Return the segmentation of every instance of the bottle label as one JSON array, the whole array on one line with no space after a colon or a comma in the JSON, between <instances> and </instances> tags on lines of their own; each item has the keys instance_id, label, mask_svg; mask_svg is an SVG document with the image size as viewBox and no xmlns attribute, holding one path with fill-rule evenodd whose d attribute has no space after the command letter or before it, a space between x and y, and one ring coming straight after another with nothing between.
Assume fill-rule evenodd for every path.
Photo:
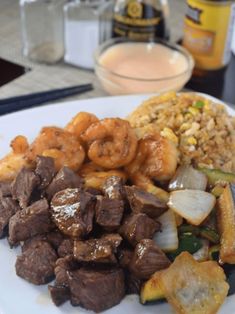
<instances>
[{"instance_id":1,"label":"bottle label","mask_svg":"<svg viewBox=\"0 0 235 314\"><path fill-rule=\"evenodd\" d=\"M165 38L165 25L164 21L163 12L154 8L150 5L145 4L134 0L130 0L122 11L114 14L113 23L113 37L128 37L132 39L147 40L156 37Z\"/></svg>"},{"instance_id":2,"label":"bottle label","mask_svg":"<svg viewBox=\"0 0 235 314\"><path fill-rule=\"evenodd\" d=\"M229 30L232 26L234 14L234 7L231 1L220 1L192 0L187 0L188 7L185 19L183 46L191 52L195 59L196 63L196 67L207 70L216 70L228 64L230 57L230 52L228 48L231 46L231 36Z\"/></svg>"}]
</instances>

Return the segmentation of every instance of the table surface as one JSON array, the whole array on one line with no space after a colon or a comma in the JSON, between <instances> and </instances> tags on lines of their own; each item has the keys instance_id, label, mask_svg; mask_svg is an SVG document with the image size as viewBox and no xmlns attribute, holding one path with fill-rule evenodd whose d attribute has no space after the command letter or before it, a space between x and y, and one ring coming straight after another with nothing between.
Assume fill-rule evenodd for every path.
<instances>
[{"instance_id":1,"label":"table surface","mask_svg":"<svg viewBox=\"0 0 235 314\"><path fill-rule=\"evenodd\" d=\"M65 100L71 100L105 96L107 95L102 89L93 71L83 70L66 64L62 62L53 66L33 63L22 55L21 30L20 19L19 0L0 0L0 58L31 68L31 71L0 87L0 98L4 98L52 89L80 84L91 83L94 85L94 90L90 92L81 95L68 98ZM182 35L183 23L183 19L186 7L186 0L169 0L171 16L170 20L171 34L171 40L176 41L180 39ZM220 97L231 103L235 103L235 89L230 87L234 85L235 77L235 58L233 58L233 63L227 71L229 77L225 79L227 83Z\"/></svg>"}]
</instances>

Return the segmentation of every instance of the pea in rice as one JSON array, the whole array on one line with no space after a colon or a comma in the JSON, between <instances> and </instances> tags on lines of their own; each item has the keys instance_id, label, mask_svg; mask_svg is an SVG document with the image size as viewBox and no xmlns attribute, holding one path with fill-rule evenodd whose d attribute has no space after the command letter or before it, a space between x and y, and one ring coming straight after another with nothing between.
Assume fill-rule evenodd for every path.
<instances>
[{"instance_id":1,"label":"pea in rice","mask_svg":"<svg viewBox=\"0 0 235 314\"><path fill-rule=\"evenodd\" d=\"M221 169L225 171L235 172L235 117L229 116L225 107L210 100L194 93L182 93L177 95L174 92L151 98L142 103L128 118L132 126L136 128L137 134L141 137L145 134L154 131L160 132L162 136L164 136L175 142L178 146L180 154L179 164L187 164L191 163L195 165Z\"/></svg>"}]
</instances>

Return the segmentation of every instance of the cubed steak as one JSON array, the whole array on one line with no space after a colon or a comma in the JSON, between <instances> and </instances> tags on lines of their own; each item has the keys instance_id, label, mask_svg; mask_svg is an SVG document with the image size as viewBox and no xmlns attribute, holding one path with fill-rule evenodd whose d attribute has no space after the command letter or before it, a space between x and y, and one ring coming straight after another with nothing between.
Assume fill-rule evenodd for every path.
<instances>
[{"instance_id":1,"label":"cubed steak","mask_svg":"<svg viewBox=\"0 0 235 314\"><path fill-rule=\"evenodd\" d=\"M140 241L137 245L135 249L134 253L129 265L129 269L132 274L136 277L140 279L145 279L145 280L149 279L151 275L157 271L167 268L170 264L169 260L163 251L157 247L153 240L145 239Z\"/></svg>"},{"instance_id":2,"label":"cubed steak","mask_svg":"<svg viewBox=\"0 0 235 314\"><path fill-rule=\"evenodd\" d=\"M58 248L58 251L57 252L60 257L64 257L68 255L72 255L73 254L74 244L74 240L72 239L64 239Z\"/></svg>"},{"instance_id":3,"label":"cubed steak","mask_svg":"<svg viewBox=\"0 0 235 314\"><path fill-rule=\"evenodd\" d=\"M105 196L110 199L117 199L121 200L125 199L125 193L123 181L120 177L114 176L110 176L112 177L107 178L103 186L103 191Z\"/></svg>"},{"instance_id":4,"label":"cubed steak","mask_svg":"<svg viewBox=\"0 0 235 314\"><path fill-rule=\"evenodd\" d=\"M118 254L117 254L119 265L123 268L128 269L130 262L134 253L134 251L128 248L122 248L118 250Z\"/></svg>"},{"instance_id":5,"label":"cubed steak","mask_svg":"<svg viewBox=\"0 0 235 314\"><path fill-rule=\"evenodd\" d=\"M22 208L26 208L30 203L30 200L33 193L36 187L38 187L40 183L40 179L39 178L32 170L24 168L22 168L12 183L12 193L13 199L17 200Z\"/></svg>"},{"instance_id":6,"label":"cubed steak","mask_svg":"<svg viewBox=\"0 0 235 314\"><path fill-rule=\"evenodd\" d=\"M17 275L22 278L36 285L40 285L45 284L51 281L54 277L54 269L57 258L57 254L50 244L45 241L36 241L32 242L32 245L28 245L26 250L24 248L22 255L18 256L16 262L15 266Z\"/></svg>"},{"instance_id":7,"label":"cubed steak","mask_svg":"<svg viewBox=\"0 0 235 314\"><path fill-rule=\"evenodd\" d=\"M108 309L120 303L123 298L125 294L125 288L124 275L123 270L116 268L104 270L96 270L92 268L82 268L70 273L69 280L70 289L71 293L71 301L73 305L80 305L86 309L91 310L95 312L100 312Z\"/></svg>"},{"instance_id":8,"label":"cubed steak","mask_svg":"<svg viewBox=\"0 0 235 314\"><path fill-rule=\"evenodd\" d=\"M114 263L118 262L114 254L115 248L110 242L104 239L89 239L91 240L81 241L75 241L74 244L74 257L80 262L87 262L106 263Z\"/></svg>"},{"instance_id":9,"label":"cubed steak","mask_svg":"<svg viewBox=\"0 0 235 314\"><path fill-rule=\"evenodd\" d=\"M3 197L8 197L12 196L12 193L11 182L0 182L0 200Z\"/></svg>"},{"instance_id":10,"label":"cubed steak","mask_svg":"<svg viewBox=\"0 0 235 314\"><path fill-rule=\"evenodd\" d=\"M56 277L54 286L50 285L48 287L53 303L57 306L59 306L70 299L69 279L68 275L69 271L73 271L79 267L74 259L71 255L63 258L60 258L56 261L55 274Z\"/></svg>"},{"instance_id":11,"label":"cubed steak","mask_svg":"<svg viewBox=\"0 0 235 314\"><path fill-rule=\"evenodd\" d=\"M7 230L10 219L15 213L21 209L18 203L10 197L3 197L1 198L0 199L0 238L6 235L7 234Z\"/></svg>"},{"instance_id":12,"label":"cubed steak","mask_svg":"<svg viewBox=\"0 0 235 314\"><path fill-rule=\"evenodd\" d=\"M39 188L42 190L44 189L50 184L56 173L54 159L50 157L38 156L37 155L36 162L36 166L35 173L39 176L40 180L40 184Z\"/></svg>"},{"instance_id":13,"label":"cubed steak","mask_svg":"<svg viewBox=\"0 0 235 314\"><path fill-rule=\"evenodd\" d=\"M53 179L52 181L46 189L46 193L49 200L58 192L68 188L81 188L83 184L83 179L79 176L72 170L67 167L63 167L56 175Z\"/></svg>"},{"instance_id":14,"label":"cubed steak","mask_svg":"<svg viewBox=\"0 0 235 314\"><path fill-rule=\"evenodd\" d=\"M119 232L125 240L127 240L131 245L135 247L138 242L143 239L152 239L155 232L159 231L161 226L158 222L152 219L145 214L141 213L137 213L139 214L134 214L126 218L121 226L119 230Z\"/></svg>"},{"instance_id":15,"label":"cubed steak","mask_svg":"<svg viewBox=\"0 0 235 314\"><path fill-rule=\"evenodd\" d=\"M77 188L68 188L55 194L51 202L51 212L53 221L62 232L67 235L73 237L81 238L90 233L92 229L93 225L94 210L95 204L95 199L92 195L81 190Z\"/></svg>"},{"instance_id":16,"label":"cubed steak","mask_svg":"<svg viewBox=\"0 0 235 314\"><path fill-rule=\"evenodd\" d=\"M117 229L120 225L122 218L124 210L124 203L122 200L116 199L111 199L100 196L97 197L96 210L96 223L105 229L105 230L110 231Z\"/></svg>"},{"instance_id":17,"label":"cubed steak","mask_svg":"<svg viewBox=\"0 0 235 314\"><path fill-rule=\"evenodd\" d=\"M50 219L49 207L46 199L41 199L30 206L22 210L18 211L15 215L10 218L9 225L9 244L14 245L21 241L24 241L38 234L48 233L54 227Z\"/></svg>"},{"instance_id":18,"label":"cubed steak","mask_svg":"<svg viewBox=\"0 0 235 314\"><path fill-rule=\"evenodd\" d=\"M126 294L138 294L139 296L140 292L141 286L143 282L144 281L140 279L135 276L131 273L129 272L125 272L125 276L126 290Z\"/></svg>"},{"instance_id":19,"label":"cubed steak","mask_svg":"<svg viewBox=\"0 0 235 314\"><path fill-rule=\"evenodd\" d=\"M167 210L167 205L165 204L152 194L145 191L137 187L133 186L125 186L125 189L130 206L133 213L144 213L148 215L148 216L152 218L156 218L160 216L163 212Z\"/></svg>"}]
</instances>

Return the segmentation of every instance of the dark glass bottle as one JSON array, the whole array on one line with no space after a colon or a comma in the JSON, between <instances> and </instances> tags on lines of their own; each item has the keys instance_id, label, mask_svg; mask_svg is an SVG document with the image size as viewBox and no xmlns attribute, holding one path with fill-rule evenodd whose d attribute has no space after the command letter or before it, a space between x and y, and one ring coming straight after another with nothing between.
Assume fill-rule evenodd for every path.
<instances>
[{"instance_id":1,"label":"dark glass bottle","mask_svg":"<svg viewBox=\"0 0 235 314\"><path fill-rule=\"evenodd\" d=\"M157 38L169 39L168 14L168 2L165 0L117 0L114 6L113 22L112 29L112 37L125 37L129 38L133 40L146 40L146 41Z\"/></svg>"}]
</instances>

